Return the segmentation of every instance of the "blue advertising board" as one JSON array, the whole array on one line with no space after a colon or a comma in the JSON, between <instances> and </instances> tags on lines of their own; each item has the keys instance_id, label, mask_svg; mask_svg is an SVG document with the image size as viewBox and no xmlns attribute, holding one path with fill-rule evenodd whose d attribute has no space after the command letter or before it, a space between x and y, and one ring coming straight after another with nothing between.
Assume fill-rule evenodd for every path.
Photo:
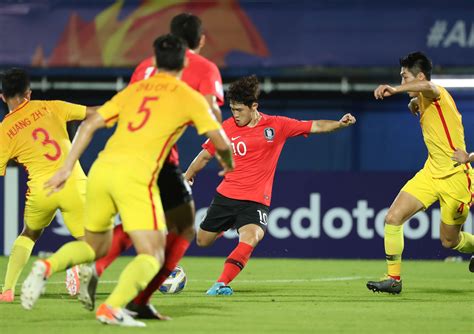
<instances>
[{"instance_id":1,"label":"blue advertising board","mask_svg":"<svg viewBox=\"0 0 474 334\"><path fill-rule=\"evenodd\" d=\"M313 258L351 258L384 259L383 234L384 218L388 208L402 186L414 174L407 172L304 172L278 171L275 178L273 200L268 220L268 228L266 236L254 252L254 256L265 257ZM404 226L405 244L404 258L421 259L440 259L458 254L451 250L443 249L439 240L439 231L440 217L439 207L434 207L419 213ZM199 174L193 190L197 208L196 225L202 220L215 193L215 189L220 180L216 170L206 170ZM47 229L35 248L35 252L44 251L53 251L70 238L59 217ZM236 231L229 231L210 248L199 249L194 243L186 254L191 255L226 256L236 246ZM17 216L21 217L25 187L24 176L21 172L17 179L8 181L18 183L18 192L21 199L17 211ZM16 235L6 236L7 225L13 222L7 222L2 214L0 218L1 244L11 243ZM12 187L8 190L3 186L11 173L7 173L7 177L0 185L0 207L3 213L5 198ZM472 215L470 214L464 229L473 233ZM15 231L21 227L16 225Z\"/></svg>"}]
</instances>

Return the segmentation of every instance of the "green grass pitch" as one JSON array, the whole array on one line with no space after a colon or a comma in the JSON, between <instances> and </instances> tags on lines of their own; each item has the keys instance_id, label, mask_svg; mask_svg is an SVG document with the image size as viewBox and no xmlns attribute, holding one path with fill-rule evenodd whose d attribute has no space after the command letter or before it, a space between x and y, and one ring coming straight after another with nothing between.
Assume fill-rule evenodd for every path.
<instances>
[{"instance_id":1,"label":"green grass pitch","mask_svg":"<svg viewBox=\"0 0 474 334\"><path fill-rule=\"evenodd\" d=\"M158 292L153 299L154 305L163 313L171 316L174 320L167 322L147 321L147 328L120 328L102 325L95 320L94 314L83 309L77 301L66 294L64 283L64 273L57 274L50 278L45 295L41 298L32 311L22 310L18 296L13 304L0 304L0 334L75 333L258 333L474 333L474 275L467 270L467 263L447 263L431 261L405 261L403 265L404 275L404 289L401 295L374 294L365 288L365 280L378 278L385 270L384 261L267 259L252 259L242 273L232 284L234 291L234 296L208 297L204 293L221 271L224 258L201 258L187 257L182 262L188 276L188 285L180 295L162 295ZM113 287L121 270L130 259L126 257L120 259L105 272L98 289L98 302L104 300ZM4 276L8 258L2 257L0 261L0 278ZM31 267L31 262L21 277L21 282Z\"/></svg>"}]
</instances>

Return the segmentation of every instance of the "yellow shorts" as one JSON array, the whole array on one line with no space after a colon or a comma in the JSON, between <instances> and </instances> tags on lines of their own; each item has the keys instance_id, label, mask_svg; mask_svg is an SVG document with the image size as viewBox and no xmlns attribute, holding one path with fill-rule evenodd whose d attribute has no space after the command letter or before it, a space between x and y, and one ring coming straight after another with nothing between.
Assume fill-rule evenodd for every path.
<instances>
[{"instance_id":1,"label":"yellow shorts","mask_svg":"<svg viewBox=\"0 0 474 334\"><path fill-rule=\"evenodd\" d=\"M441 215L442 222L449 225L462 225L465 221L468 215L472 199L472 185L470 171L464 171L453 174L444 178L433 178L427 169L422 169L410 180L406 184L401 190L414 196L423 204L426 209L438 200L440 201Z\"/></svg>"},{"instance_id":2,"label":"yellow shorts","mask_svg":"<svg viewBox=\"0 0 474 334\"><path fill-rule=\"evenodd\" d=\"M29 188L26 197L24 216L25 223L30 229L37 230L43 229L49 225L56 214L56 210L60 210L63 216L65 224L72 236L76 238L84 236L85 208L87 179L83 178L77 179L73 179L68 180L64 188L57 193L47 196L47 192L43 188L45 180L35 180L35 182L29 184Z\"/></svg>"},{"instance_id":3,"label":"yellow shorts","mask_svg":"<svg viewBox=\"0 0 474 334\"><path fill-rule=\"evenodd\" d=\"M116 214L119 213L122 221L123 227L125 231L158 230L166 230L165 220L158 188L156 182L156 178L152 179L152 175L146 176L134 169L128 166L121 167L107 162L101 162L100 158L94 164L89 172L88 179L86 207L86 230L93 232L103 232L113 228L113 221Z\"/></svg>"}]
</instances>

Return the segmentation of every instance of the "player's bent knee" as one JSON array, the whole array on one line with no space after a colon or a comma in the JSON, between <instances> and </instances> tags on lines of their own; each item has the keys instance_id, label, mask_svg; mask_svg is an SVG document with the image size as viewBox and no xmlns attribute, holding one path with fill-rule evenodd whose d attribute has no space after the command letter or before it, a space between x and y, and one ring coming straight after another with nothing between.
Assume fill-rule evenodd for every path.
<instances>
[{"instance_id":1,"label":"player's bent knee","mask_svg":"<svg viewBox=\"0 0 474 334\"><path fill-rule=\"evenodd\" d=\"M403 224L403 222L396 213L389 211L386 216L385 219L385 224L391 225L398 226Z\"/></svg>"},{"instance_id":2,"label":"player's bent knee","mask_svg":"<svg viewBox=\"0 0 474 334\"><path fill-rule=\"evenodd\" d=\"M457 238L451 238L441 237L441 242L443 247L449 249L451 249L457 246L459 242Z\"/></svg>"},{"instance_id":3,"label":"player's bent knee","mask_svg":"<svg viewBox=\"0 0 474 334\"><path fill-rule=\"evenodd\" d=\"M214 242L215 241L207 237L200 236L198 232L196 239L196 243L199 247L203 247L203 248L211 246Z\"/></svg>"}]
</instances>

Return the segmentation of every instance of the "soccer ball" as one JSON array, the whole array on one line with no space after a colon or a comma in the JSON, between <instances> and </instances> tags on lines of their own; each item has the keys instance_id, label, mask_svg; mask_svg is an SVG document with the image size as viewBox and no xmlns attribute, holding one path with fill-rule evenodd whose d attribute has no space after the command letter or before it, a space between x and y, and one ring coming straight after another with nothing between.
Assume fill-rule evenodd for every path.
<instances>
[{"instance_id":1,"label":"soccer ball","mask_svg":"<svg viewBox=\"0 0 474 334\"><path fill-rule=\"evenodd\" d=\"M174 269L169 276L159 288L159 291L164 294L177 294L181 292L185 288L187 281L186 273L182 267L178 265Z\"/></svg>"}]
</instances>

